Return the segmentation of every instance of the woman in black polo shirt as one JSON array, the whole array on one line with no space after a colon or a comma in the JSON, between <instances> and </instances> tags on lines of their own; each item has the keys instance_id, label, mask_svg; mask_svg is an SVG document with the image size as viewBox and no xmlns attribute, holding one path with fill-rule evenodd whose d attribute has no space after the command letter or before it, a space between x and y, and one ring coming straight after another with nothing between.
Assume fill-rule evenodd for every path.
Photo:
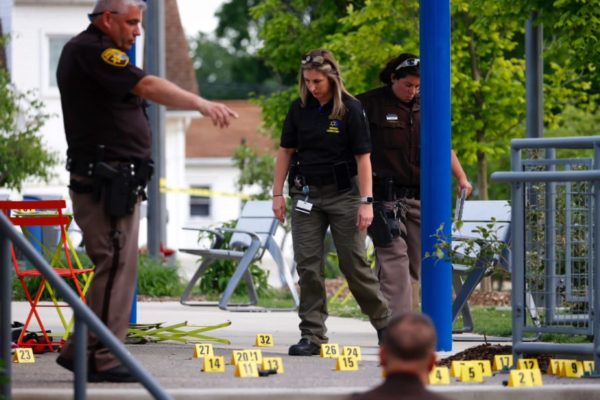
<instances>
[{"instance_id":1,"label":"woman in black polo shirt","mask_svg":"<svg viewBox=\"0 0 600 400\"><path fill-rule=\"evenodd\" d=\"M283 193L284 182L289 170L289 193L292 198L292 232L301 294L299 311L301 336L300 342L290 347L289 354L306 356L319 354L320 344L329 342L326 333L327 303L323 272L324 264L324 240L327 229L330 228L339 259L340 268L347 280L351 291L364 313L368 315L380 338L388 322L390 312L366 258L365 233L373 218L370 155L371 146L367 122L361 104L346 91L341 78L339 66L331 53L326 50L314 50L302 58L299 76L299 88L300 98L292 103L285 122L277 157L273 188L273 212L280 221L284 221L286 205Z\"/></svg>"}]
</instances>

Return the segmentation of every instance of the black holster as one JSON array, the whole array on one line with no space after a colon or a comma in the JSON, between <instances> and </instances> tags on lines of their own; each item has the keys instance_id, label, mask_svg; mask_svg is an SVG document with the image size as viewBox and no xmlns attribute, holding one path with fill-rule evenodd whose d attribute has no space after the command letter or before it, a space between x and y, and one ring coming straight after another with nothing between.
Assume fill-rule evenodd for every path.
<instances>
[{"instance_id":1,"label":"black holster","mask_svg":"<svg viewBox=\"0 0 600 400\"><path fill-rule=\"evenodd\" d=\"M389 245L392 241L394 239L401 236L400 226L393 210L387 210L382 203L376 202L373 207L374 209L374 217L372 223L368 228L367 232L371 238L375 246L378 247Z\"/></svg>"},{"instance_id":2,"label":"black holster","mask_svg":"<svg viewBox=\"0 0 600 400\"><path fill-rule=\"evenodd\" d=\"M146 199L145 190L146 184L153 174L153 163L150 161L143 162L137 166L133 163L126 163L113 166L105 162L96 163L94 170L94 176L97 184L100 184L104 194L105 210L109 216L117 218L132 214L134 210L139 198Z\"/></svg>"}]
</instances>

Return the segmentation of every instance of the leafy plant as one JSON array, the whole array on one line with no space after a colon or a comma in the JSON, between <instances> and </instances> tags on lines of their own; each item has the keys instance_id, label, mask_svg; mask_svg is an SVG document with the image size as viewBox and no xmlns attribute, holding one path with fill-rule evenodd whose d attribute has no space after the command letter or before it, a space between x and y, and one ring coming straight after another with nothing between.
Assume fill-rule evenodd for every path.
<instances>
[{"instance_id":1,"label":"leafy plant","mask_svg":"<svg viewBox=\"0 0 600 400\"><path fill-rule=\"evenodd\" d=\"M138 294L145 295L152 297L159 297L164 296L173 297L181 295L183 288L183 283L179 275L177 266L173 266L168 264L162 260L156 259L147 255L140 255L138 265Z\"/></svg>"},{"instance_id":2,"label":"leafy plant","mask_svg":"<svg viewBox=\"0 0 600 400\"><path fill-rule=\"evenodd\" d=\"M199 290L201 294L212 295L217 295L223 292L236 269L237 264L229 260L216 260L205 271L199 284ZM259 267L256 263L252 263L249 268L250 273L258 296L263 296L268 295L269 291L268 281L268 272ZM220 248L223 249L232 249L229 243L232 235L232 232L223 232L224 242ZM236 295L247 295L247 287L242 280L233 293ZM233 228L237 221L233 220L222 224L221 228ZM211 233L201 232L199 235L198 242L205 240Z\"/></svg>"},{"instance_id":3,"label":"leafy plant","mask_svg":"<svg viewBox=\"0 0 600 400\"><path fill-rule=\"evenodd\" d=\"M495 218L492 218L490 222L483 225L477 226L470 232L474 235L464 236L460 235L463 222L459 221L453 224L453 232L452 237L448 237L444 232L444 224L440 225L433 236L437 239L432 253L426 251L425 256L448 261L454 263L468 266L472 268L476 266L484 268L490 273L500 264L506 264L507 260L503 259L503 254L509 245L498 238L498 232L501 227L496 224Z\"/></svg>"},{"instance_id":4,"label":"leafy plant","mask_svg":"<svg viewBox=\"0 0 600 400\"><path fill-rule=\"evenodd\" d=\"M240 176L237 182L238 190L242 191L245 187L258 186L261 192L253 197L257 199L262 200L271 199L271 190L275 160L271 155L260 156L255 149L245 144L241 144L235 151L233 158L236 166L240 172Z\"/></svg>"},{"instance_id":5,"label":"leafy plant","mask_svg":"<svg viewBox=\"0 0 600 400\"><path fill-rule=\"evenodd\" d=\"M50 168L58 162L57 153L46 150L41 137L37 134L51 115L44 113L44 104L33 91L21 92L12 84L6 71L0 69L0 161L0 187L11 189L21 190L22 184L27 178L34 177L47 181L51 177Z\"/></svg>"}]
</instances>

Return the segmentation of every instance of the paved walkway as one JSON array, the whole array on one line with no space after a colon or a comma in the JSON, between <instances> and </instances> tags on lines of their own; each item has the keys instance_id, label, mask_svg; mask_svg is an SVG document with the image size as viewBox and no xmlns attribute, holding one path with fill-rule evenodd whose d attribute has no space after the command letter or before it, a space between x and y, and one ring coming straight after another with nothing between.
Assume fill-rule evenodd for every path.
<instances>
[{"instance_id":1,"label":"paved walkway","mask_svg":"<svg viewBox=\"0 0 600 400\"><path fill-rule=\"evenodd\" d=\"M138 304L138 322L176 324L184 321L196 325L211 325L231 321L231 326L212 332L213 335L232 341L230 345L214 343L215 352L229 360L232 350L253 348L256 333L271 333L275 341L275 347L262 349L265 356L283 357L285 373L257 379L242 379L233 377L233 367L228 365L224 374L208 374L201 371L200 362L192 357L193 345L163 342L141 345L128 345L128 349L176 399L282 399L343 399L353 392L362 391L381 382L376 332L368 322L353 319L332 317L327 321L331 343L362 346L363 361L358 372L335 372L335 361L316 357L287 357L287 348L299 339L298 318L295 312L247 313L222 311L215 307L186 307L174 302L147 302ZM590 379L574 381L544 376L546 387L533 390L506 388L501 383L507 379L507 375L498 374L482 384L465 385L454 382L449 386L432 388L456 399L544 399L600 399L600 382ZM37 355L36 364L13 364L13 399L72 399L72 374L54 364L56 354ZM150 397L140 384L88 384L88 399L141 399ZM60 323L54 311L47 310L43 321L53 330L60 331ZM23 320L28 309L28 304L15 302L12 311L13 320ZM438 354L442 358L481 343L455 341L452 352Z\"/></svg>"}]
</instances>

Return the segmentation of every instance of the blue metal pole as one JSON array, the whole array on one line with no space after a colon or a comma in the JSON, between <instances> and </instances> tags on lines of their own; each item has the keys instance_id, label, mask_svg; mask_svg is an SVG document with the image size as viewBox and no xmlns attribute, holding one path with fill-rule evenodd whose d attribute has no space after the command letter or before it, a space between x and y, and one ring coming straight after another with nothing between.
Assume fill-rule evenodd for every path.
<instances>
[{"instance_id":1,"label":"blue metal pole","mask_svg":"<svg viewBox=\"0 0 600 400\"><path fill-rule=\"evenodd\" d=\"M129 322L131 324L136 324L137 322L137 284L136 287L132 301L132 303ZM136 44L134 43L132 47L127 51L127 54L130 60L130 63L135 64L136 62Z\"/></svg>"},{"instance_id":2,"label":"blue metal pole","mask_svg":"<svg viewBox=\"0 0 600 400\"><path fill-rule=\"evenodd\" d=\"M437 239L433 235L443 223L445 236L450 238L451 224L450 216L451 212L451 113L450 66L450 0L421 0L420 6L421 96L421 220L422 254L434 252ZM447 261L423 257L422 268L422 311L431 317L436 328L438 337L437 351L448 351L452 350L452 265Z\"/></svg>"}]
</instances>

